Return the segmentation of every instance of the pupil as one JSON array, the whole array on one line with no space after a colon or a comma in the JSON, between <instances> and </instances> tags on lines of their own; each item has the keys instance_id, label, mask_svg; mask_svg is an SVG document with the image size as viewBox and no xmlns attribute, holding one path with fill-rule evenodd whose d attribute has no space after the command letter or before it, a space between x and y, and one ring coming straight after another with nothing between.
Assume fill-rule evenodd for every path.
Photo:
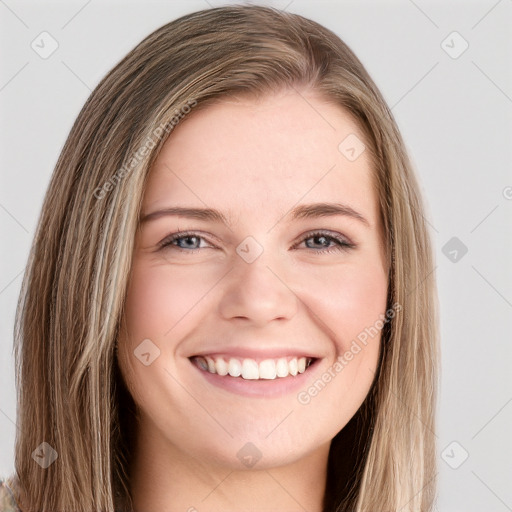
<instances>
[{"instance_id":1,"label":"pupil","mask_svg":"<svg viewBox=\"0 0 512 512\"><path fill-rule=\"evenodd\" d=\"M314 241L316 244L325 245L327 241L326 237L322 235L318 235L313 237Z\"/></svg>"},{"instance_id":2,"label":"pupil","mask_svg":"<svg viewBox=\"0 0 512 512\"><path fill-rule=\"evenodd\" d=\"M194 240L198 237L192 236L188 236L183 239L184 241L185 239L185 245L191 247L189 246L194 246Z\"/></svg>"}]
</instances>

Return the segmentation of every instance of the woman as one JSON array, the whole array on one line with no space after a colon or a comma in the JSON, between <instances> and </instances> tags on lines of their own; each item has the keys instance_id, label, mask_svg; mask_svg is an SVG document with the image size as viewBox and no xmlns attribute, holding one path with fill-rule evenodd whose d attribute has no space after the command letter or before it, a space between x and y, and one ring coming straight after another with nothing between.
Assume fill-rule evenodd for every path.
<instances>
[{"instance_id":1,"label":"woman","mask_svg":"<svg viewBox=\"0 0 512 512\"><path fill-rule=\"evenodd\" d=\"M432 511L435 489L435 400L437 357L436 305L431 249L418 186L393 116L359 60L336 35L311 20L262 6L230 6L192 13L158 29L129 53L95 89L76 120L56 167L47 195L27 268L18 310L16 349L19 391L16 473L4 486L4 496L23 511L256 510L365 511Z\"/></svg>"}]
</instances>

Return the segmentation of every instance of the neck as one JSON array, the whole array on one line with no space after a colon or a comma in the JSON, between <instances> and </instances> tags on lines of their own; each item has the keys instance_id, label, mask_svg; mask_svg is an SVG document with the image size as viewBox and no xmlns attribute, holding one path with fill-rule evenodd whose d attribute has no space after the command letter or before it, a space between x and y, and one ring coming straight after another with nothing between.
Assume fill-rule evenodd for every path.
<instances>
[{"instance_id":1,"label":"neck","mask_svg":"<svg viewBox=\"0 0 512 512\"><path fill-rule=\"evenodd\" d=\"M167 440L163 441L158 432L144 430L144 435L138 435L131 471L131 490L134 508L134 512L143 512L150 510L157 512L201 512L207 510L221 510L225 512L274 512L278 510L282 512L305 510L309 512L321 512L327 473L327 462L330 443L322 446L314 452L292 463L280 466L264 467L241 470L192 457Z\"/></svg>"}]
</instances>

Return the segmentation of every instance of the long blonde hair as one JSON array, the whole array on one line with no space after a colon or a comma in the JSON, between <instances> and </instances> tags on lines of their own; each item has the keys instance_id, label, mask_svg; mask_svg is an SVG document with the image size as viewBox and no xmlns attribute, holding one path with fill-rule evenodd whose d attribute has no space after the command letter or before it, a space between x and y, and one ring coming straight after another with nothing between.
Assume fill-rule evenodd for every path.
<instances>
[{"instance_id":1,"label":"long blonde hair","mask_svg":"<svg viewBox=\"0 0 512 512\"><path fill-rule=\"evenodd\" d=\"M74 124L56 166L46 197L25 274L16 317L15 347L18 394L18 427L15 456L19 495L26 510L42 512L131 511L129 472L132 433L130 417L135 407L119 374L115 349L146 178L154 160L173 127L192 109L200 109L230 94L259 96L285 88L309 88L351 113L363 132L370 152L390 263L388 305L399 304L402 311L383 327L381 359L372 389L361 409L332 442L323 511L431 511L435 492L435 408L437 357L437 310L431 247L418 186L400 134L389 108L358 58L333 32L304 17L261 6L233 5L191 13L154 31L114 67L91 94ZM35 463L31 453L44 441L53 448L59 458L46 469Z\"/></svg>"}]
</instances>

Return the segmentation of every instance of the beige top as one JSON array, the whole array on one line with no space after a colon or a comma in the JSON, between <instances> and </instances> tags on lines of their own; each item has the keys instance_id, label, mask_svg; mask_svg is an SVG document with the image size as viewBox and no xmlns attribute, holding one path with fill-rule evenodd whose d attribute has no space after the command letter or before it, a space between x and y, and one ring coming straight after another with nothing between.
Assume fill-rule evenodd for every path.
<instances>
[{"instance_id":1,"label":"beige top","mask_svg":"<svg viewBox=\"0 0 512 512\"><path fill-rule=\"evenodd\" d=\"M15 500L13 490L13 477L5 479L0 479L0 512L21 512Z\"/></svg>"}]
</instances>

